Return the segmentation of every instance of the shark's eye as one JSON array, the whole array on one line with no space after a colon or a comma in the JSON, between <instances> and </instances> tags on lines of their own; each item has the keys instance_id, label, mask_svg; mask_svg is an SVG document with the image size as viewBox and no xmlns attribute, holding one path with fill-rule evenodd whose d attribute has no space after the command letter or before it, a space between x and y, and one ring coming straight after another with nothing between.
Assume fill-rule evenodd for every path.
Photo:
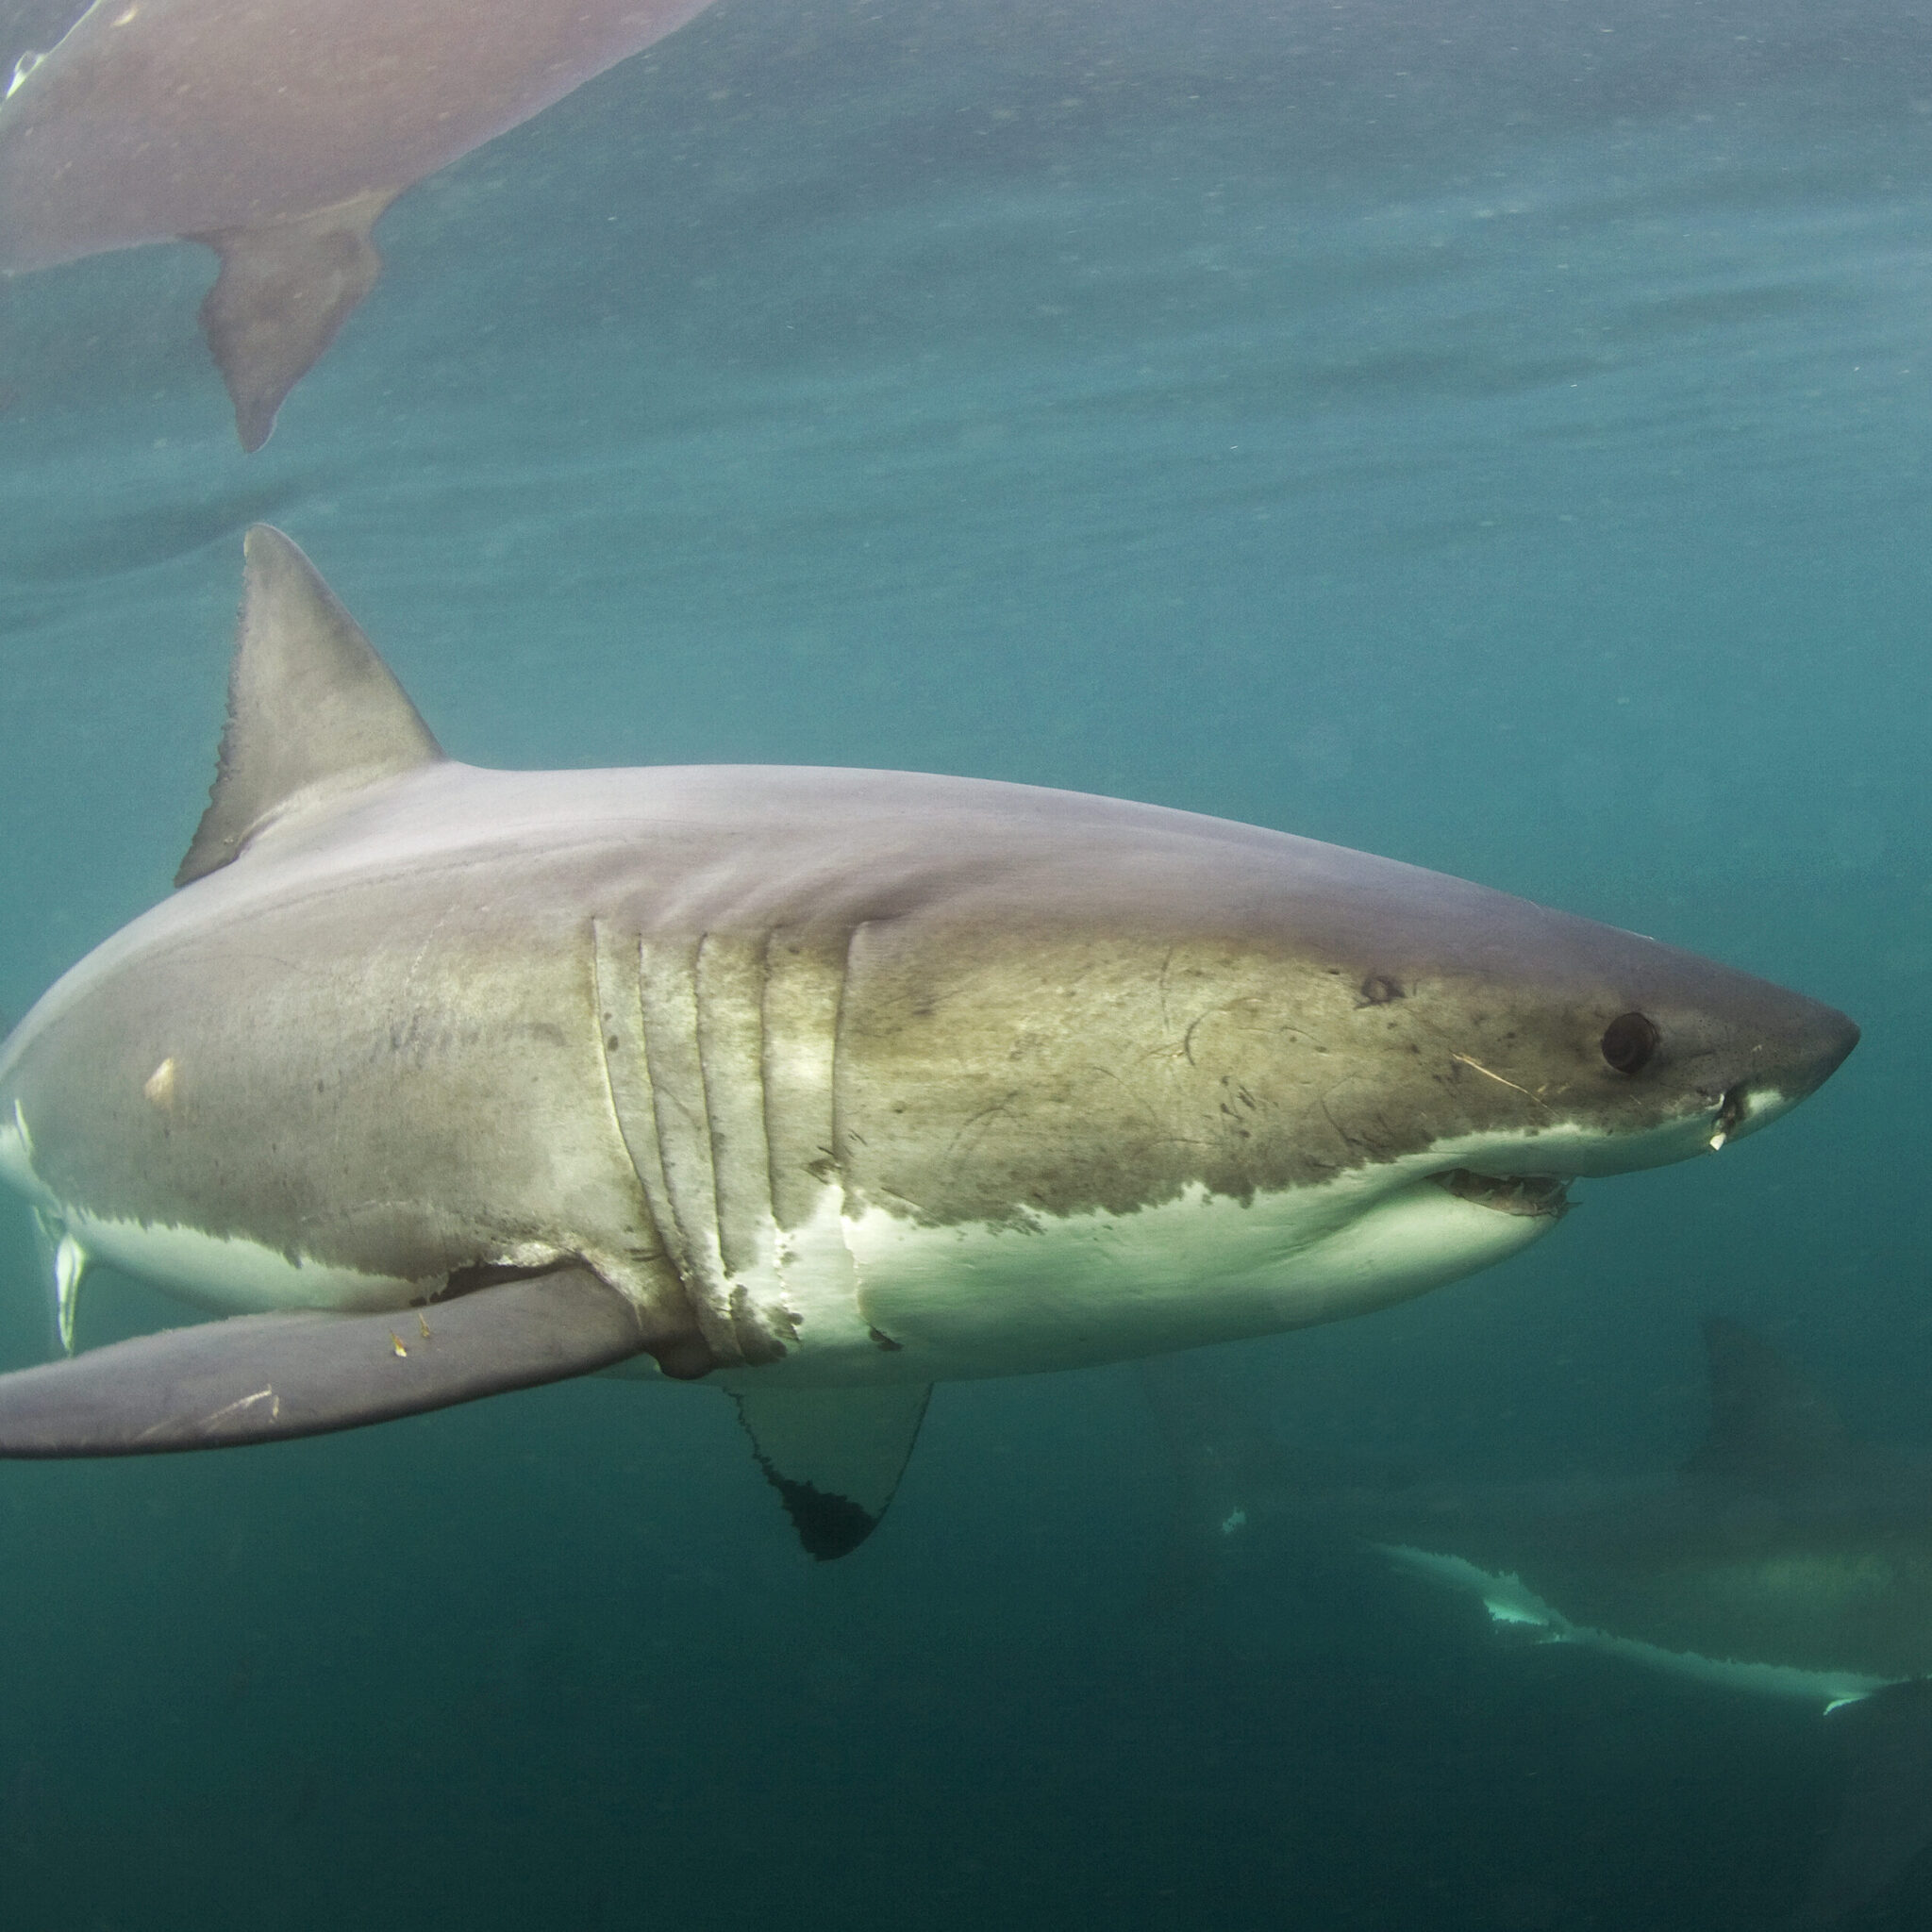
<instances>
[{"instance_id":1,"label":"shark's eye","mask_svg":"<svg viewBox=\"0 0 1932 1932\"><path fill-rule=\"evenodd\" d=\"M1660 1042L1660 1034L1655 1024L1644 1014L1631 1010L1613 1019L1606 1028L1600 1042L1603 1057L1611 1069L1625 1075L1637 1074L1651 1060Z\"/></svg>"}]
</instances>

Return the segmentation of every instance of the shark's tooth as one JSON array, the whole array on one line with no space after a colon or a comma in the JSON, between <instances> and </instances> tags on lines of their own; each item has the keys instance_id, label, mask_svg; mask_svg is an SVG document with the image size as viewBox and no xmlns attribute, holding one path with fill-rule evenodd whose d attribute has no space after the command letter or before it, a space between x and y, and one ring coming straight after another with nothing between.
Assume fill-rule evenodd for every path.
<instances>
[{"instance_id":1,"label":"shark's tooth","mask_svg":"<svg viewBox=\"0 0 1932 1932\"><path fill-rule=\"evenodd\" d=\"M1740 1082L1731 1087L1724 1093L1714 1120L1708 1144L1711 1151L1720 1151L1738 1131L1749 1122L1752 1112L1752 1096L1747 1085Z\"/></svg>"}]
</instances>

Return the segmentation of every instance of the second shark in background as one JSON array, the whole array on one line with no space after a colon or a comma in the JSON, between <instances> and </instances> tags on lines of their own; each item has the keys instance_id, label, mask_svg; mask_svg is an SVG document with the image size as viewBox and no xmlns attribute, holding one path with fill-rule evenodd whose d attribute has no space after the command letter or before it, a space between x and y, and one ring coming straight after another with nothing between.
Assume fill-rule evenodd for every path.
<instances>
[{"instance_id":1,"label":"second shark in background","mask_svg":"<svg viewBox=\"0 0 1932 1932\"><path fill-rule=\"evenodd\" d=\"M1497 1628L1757 1694L1808 1702L1827 1719L1850 1763L1841 1819L1817 1862L1792 1926L1827 1926L1886 1892L1932 1840L1932 1464L1857 1441L1833 1408L1767 1343L1731 1321L1706 1323L1712 1422L1706 1441L1666 1479L1462 1484L1363 1472L1358 1478L1304 1482L1246 1394L1197 1357L1146 1363L1141 1371L1176 1469L1178 1519L1167 1594L1199 1591L1238 1544L1258 1536L1350 1542L1367 1558L1481 1600Z\"/></svg>"}]
</instances>

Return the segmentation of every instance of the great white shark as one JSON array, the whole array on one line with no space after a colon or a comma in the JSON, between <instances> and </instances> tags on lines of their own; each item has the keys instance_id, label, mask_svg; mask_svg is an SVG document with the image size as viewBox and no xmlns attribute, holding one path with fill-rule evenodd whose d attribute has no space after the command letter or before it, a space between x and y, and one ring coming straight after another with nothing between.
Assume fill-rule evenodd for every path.
<instances>
[{"instance_id":1,"label":"great white shark","mask_svg":"<svg viewBox=\"0 0 1932 1932\"><path fill-rule=\"evenodd\" d=\"M1884 1893L1932 1840L1932 1461L1864 1443L1783 1356L1737 1323L1714 1318L1705 1324L1711 1412L1707 1437L1680 1468L1658 1476L1479 1484L1362 1472L1340 1478L1297 1468L1234 1381L1188 1357L1144 1365L1141 1377L1174 1457L1179 1528L1160 1593L1171 1602L1196 1590L1257 1538L1307 1545L1338 1536L1396 1571L1479 1600L1495 1628L1516 1639L1610 1656L1632 1666L1809 1707L1826 1720L1849 1764L1840 1819L1824 1844L1790 1925L1828 1926Z\"/></svg>"},{"instance_id":2,"label":"great white shark","mask_svg":"<svg viewBox=\"0 0 1932 1932\"><path fill-rule=\"evenodd\" d=\"M104 1455L269 1440L365 1422L615 1365L728 1390L813 1554L850 1549L886 1507L934 1382L1099 1363L1363 1313L1520 1252L1557 1225L1570 1181L1710 1155L1793 1108L1851 1051L1857 1029L1831 1008L1652 941L1391 860L1173 809L1008 784L885 772L743 767L541 772L483 771L448 759L369 642L292 541L252 529L219 774L171 897L110 938L51 988L0 1049L0 1173L29 1198L50 1249L64 1335L88 1264L106 1261L225 1317L0 1376L0 1455Z\"/></svg>"},{"instance_id":3,"label":"great white shark","mask_svg":"<svg viewBox=\"0 0 1932 1932\"><path fill-rule=\"evenodd\" d=\"M710 0L571 0L567 6L492 0L95 0L49 52L22 57L0 108L0 271L27 271L139 243L182 238L207 244L221 267L200 314L203 331L229 391L244 450L266 441L281 403L373 287L382 267L371 229L401 192L685 24Z\"/></svg>"}]
</instances>

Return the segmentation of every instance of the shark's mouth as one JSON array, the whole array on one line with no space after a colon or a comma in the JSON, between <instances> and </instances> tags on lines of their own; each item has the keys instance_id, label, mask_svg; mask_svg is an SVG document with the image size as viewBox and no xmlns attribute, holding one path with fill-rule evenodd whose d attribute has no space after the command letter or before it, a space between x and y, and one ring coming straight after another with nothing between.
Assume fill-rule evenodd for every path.
<instances>
[{"instance_id":1,"label":"shark's mouth","mask_svg":"<svg viewBox=\"0 0 1932 1932\"><path fill-rule=\"evenodd\" d=\"M1566 1194L1566 1181L1561 1177L1539 1175L1495 1176L1460 1167L1430 1175L1429 1179L1458 1198L1500 1212L1522 1217L1560 1218L1571 1206Z\"/></svg>"}]
</instances>

